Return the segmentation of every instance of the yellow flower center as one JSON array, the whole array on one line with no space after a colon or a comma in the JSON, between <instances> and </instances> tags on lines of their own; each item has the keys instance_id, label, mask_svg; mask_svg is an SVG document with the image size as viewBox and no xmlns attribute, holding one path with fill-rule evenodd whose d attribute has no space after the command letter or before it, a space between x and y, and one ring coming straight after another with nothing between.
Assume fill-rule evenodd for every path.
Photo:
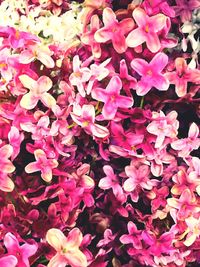
<instances>
[{"instance_id":1,"label":"yellow flower center","mask_svg":"<svg viewBox=\"0 0 200 267\"><path fill-rule=\"evenodd\" d=\"M7 65L6 63L0 63L0 68L4 68L8 66Z\"/></svg>"},{"instance_id":2,"label":"yellow flower center","mask_svg":"<svg viewBox=\"0 0 200 267\"><path fill-rule=\"evenodd\" d=\"M149 31L149 25L147 23L145 27L145 32L148 33Z\"/></svg>"},{"instance_id":3,"label":"yellow flower center","mask_svg":"<svg viewBox=\"0 0 200 267\"><path fill-rule=\"evenodd\" d=\"M89 121L84 121L82 124L83 127L87 127L89 125Z\"/></svg>"},{"instance_id":4,"label":"yellow flower center","mask_svg":"<svg viewBox=\"0 0 200 267\"><path fill-rule=\"evenodd\" d=\"M15 38L18 39L19 39L20 35L20 33L17 29L15 33Z\"/></svg>"},{"instance_id":5,"label":"yellow flower center","mask_svg":"<svg viewBox=\"0 0 200 267\"><path fill-rule=\"evenodd\" d=\"M148 70L147 73L148 76L152 76L152 74L153 74L151 70Z\"/></svg>"}]
</instances>

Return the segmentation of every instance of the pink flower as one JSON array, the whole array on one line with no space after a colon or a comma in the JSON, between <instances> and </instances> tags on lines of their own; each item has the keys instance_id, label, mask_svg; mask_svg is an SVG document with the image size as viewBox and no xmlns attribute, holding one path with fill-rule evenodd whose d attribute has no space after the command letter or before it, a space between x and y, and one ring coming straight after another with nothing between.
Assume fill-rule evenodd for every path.
<instances>
[{"instance_id":1,"label":"pink flower","mask_svg":"<svg viewBox=\"0 0 200 267\"><path fill-rule=\"evenodd\" d=\"M52 258L48 264L48 267L64 267L69 264L70 266L75 267L86 267L87 265L87 259L86 257L79 248L83 239L83 237L81 231L77 228L72 229L69 233L67 237L58 229L53 228L47 231L46 238L47 242L57 251L56 255Z\"/></svg>"},{"instance_id":2,"label":"pink flower","mask_svg":"<svg viewBox=\"0 0 200 267\"><path fill-rule=\"evenodd\" d=\"M98 124L95 123L95 110L93 105L83 105L83 107L78 106L74 106L73 113L70 113L72 118L74 122L81 126L85 131L86 133L91 134L92 134L97 137L102 138L103 138L109 135L109 132L107 128Z\"/></svg>"},{"instance_id":3,"label":"pink flower","mask_svg":"<svg viewBox=\"0 0 200 267\"><path fill-rule=\"evenodd\" d=\"M93 56L97 58L100 58L101 54L101 48L99 43L95 41L95 40L94 36L96 31L100 28L99 17L97 15L93 15L91 18L90 29L90 31L86 32L83 33L81 37L81 41L85 44L91 46Z\"/></svg>"},{"instance_id":4,"label":"pink flower","mask_svg":"<svg viewBox=\"0 0 200 267\"><path fill-rule=\"evenodd\" d=\"M189 156L190 152L194 150L199 148L200 144L200 138L198 138L199 134L199 130L198 126L194 123L193 122L190 126L188 134L188 138L185 138L177 140L171 143L171 147L176 150L178 150L178 155L181 157L185 157Z\"/></svg>"},{"instance_id":5,"label":"pink flower","mask_svg":"<svg viewBox=\"0 0 200 267\"><path fill-rule=\"evenodd\" d=\"M134 25L134 21L130 18L123 19L122 21L118 22L118 21L115 14L112 9L107 7L103 11L103 19L104 27L96 31L95 35L94 36L95 40L100 43L104 43L110 40L111 40L114 48L117 52L118 53L123 53L126 51L127 47L125 36L125 35L133 29Z\"/></svg>"},{"instance_id":6,"label":"pink flower","mask_svg":"<svg viewBox=\"0 0 200 267\"><path fill-rule=\"evenodd\" d=\"M200 219L198 218L199 219L192 217L188 217L190 218L186 218L185 221L188 228L189 229L186 229L187 236L186 237L185 241L183 243L188 247L192 245L200 235Z\"/></svg>"},{"instance_id":7,"label":"pink flower","mask_svg":"<svg viewBox=\"0 0 200 267\"><path fill-rule=\"evenodd\" d=\"M178 128L179 124L177 120L176 121L177 115L178 115L176 111L171 111L166 117L165 115L161 110L160 113L154 112L153 115L153 120L147 127L147 131L152 134L157 136L155 144L155 148L160 148L165 140L166 137L173 139L177 136L178 132Z\"/></svg>"},{"instance_id":8,"label":"pink flower","mask_svg":"<svg viewBox=\"0 0 200 267\"><path fill-rule=\"evenodd\" d=\"M119 180L116 175L115 175L112 167L108 165L105 165L103 168L104 172L106 175L106 177L102 178L99 182L99 187L104 190L108 189L112 189L114 194L116 197L117 198L123 195L123 191L122 188L119 183Z\"/></svg>"},{"instance_id":9,"label":"pink flower","mask_svg":"<svg viewBox=\"0 0 200 267\"><path fill-rule=\"evenodd\" d=\"M127 42L128 47L136 47L140 45L145 42L146 42L148 48L152 53L156 53L161 47L160 41L158 37L158 32L165 27L166 23L166 16L162 14L158 14L154 16L150 17L146 14L144 10L139 7L138 7L134 9L133 13L133 17L135 20L138 26L139 27L130 32L126 39L126 44Z\"/></svg>"},{"instance_id":10,"label":"pink flower","mask_svg":"<svg viewBox=\"0 0 200 267\"><path fill-rule=\"evenodd\" d=\"M106 88L107 89L98 88L94 88L92 92L92 96L93 98L101 101L104 102L104 106L102 110L102 113L105 119L110 120L114 118L117 111L118 107L124 108L128 108L133 106L133 101L132 97L128 97L120 95L120 91L122 87L122 83L119 77L117 76L113 76L115 77L112 77L109 83Z\"/></svg>"},{"instance_id":11,"label":"pink flower","mask_svg":"<svg viewBox=\"0 0 200 267\"><path fill-rule=\"evenodd\" d=\"M16 158L20 151L20 146L22 142L24 139L24 134L19 132L18 128L17 128L14 126L12 126L10 132L9 131L8 136L9 142L13 149L13 152L11 158L13 161Z\"/></svg>"},{"instance_id":12,"label":"pink flower","mask_svg":"<svg viewBox=\"0 0 200 267\"><path fill-rule=\"evenodd\" d=\"M154 87L161 91L165 91L167 90L169 86L169 82L168 81L161 72L164 69L168 62L168 56L163 53L159 53L154 56L154 57L149 64L144 60L140 58L133 59L131 63L131 67L141 76L141 80L138 82L136 90L137 94L142 96L148 93L152 87Z\"/></svg>"},{"instance_id":13,"label":"pink flower","mask_svg":"<svg viewBox=\"0 0 200 267\"><path fill-rule=\"evenodd\" d=\"M7 256L2 256L4 257L0 258L0 266L4 267L2 266L16 267L18 262L17 258L15 256L11 255L5 255Z\"/></svg>"},{"instance_id":14,"label":"pink flower","mask_svg":"<svg viewBox=\"0 0 200 267\"><path fill-rule=\"evenodd\" d=\"M142 245L140 237L141 235L141 231L137 229L136 225L134 223L130 221L127 225L128 231L129 234L122 235L120 238L120 242L123 244L132 244L134 248L138 249L142 249Z\"/></svg>"},{"instance_id":15,"label":"pink flower","mask_svg":"<svg viewBox=\"0 0 200 267\"><path fill-rule=\"evenodd\" d=\"M120 62L120 72L119 76L122 82L123 86L123 88L128 96L131 96L130 89L135 89L136 87L137 80L135 78L128 74L128 68L125 60L123 58Z\"/></svg>"},{"instance_id":16,"label":"pink flower","mask_svg":"<svg viewBox=\"0 0 200 267\"><path fill-rule=\"evenodd\" d=\"M190 21L192 16L192 12L194 9L198 9L200 7L200 3L199 0L176 0L176 6L173 6L174 9L176 13L176 16L180 16L182 22Z\"/></svg>"},{"instance_id":17,"label":"pink flower","mask_svg":"<svg viewBox=\"0 0 200 267\"><path fill-rule=\"evenodd\" d=\"M20 75L19 78L24 87L30 89L30 90L27 94L23 95L23 96L20 102L21 107L22 107L29 110L34 108L37 104L39 100L46 106L50 108L51 108L56 105L56 101L51 94L47 93L51 88L52 87L52 83L51 79L46 76L41 76L37 81L33 79L27 75L23 74L25 75Z\"/></svg>"},{"instance_id":18,"label":"pink flower","mask_svg":"<svg viewBox=\"0 0 200 267\"><path fill-rule=\"evenodd\" d=\"M49 47L44 47L37 45L33 46L29 46L28 49L25 50L20 53L19 58L19 62L23 64L28 64L37 59L48 68L53 68L55 65L54 61L51 57L52 53L48 48Z\"/></svg>"},{"instance_id":19,"label":"pink flower","mask_svg":"<svg viewBox=\"0 0 200 267\"><path fill-rule=\"evenodd\" d=\"M13 150L12 146L8 144L5 145L0 148L0 168L1 172L6 173L6 174L14 172L15 168L15 167L9 159L12 156Z\"/></svg>"},{"instance_id":20,"label":"pink flower","mask_svg":"<svg viewBox=\"0 0 200 267\"><path fill-rule=\"evenodd\" d=\"M73 59L73 73L70 75L69 80L72 85L77 86L77 88L81 96L84 97L86 96L85 89L84 90L85 84L88 80L89 82L89 80L91 76L91 71L86 67L81 67L81 62L78 55L75 55Z\"/></svg>"},{"instance_id":21,"label":"pink flower","mask_svg":"<svg viewBox=\"0 0 200 267\"><path fill-rule=\"evenodd\" d=\"M175 88L176 94L180 97L185 96L187 92L187 88L188 82L191 82L196 84L200 84L200 70L196 69L192 69L188 68L186 61L184 58L176 58L175 63L175 65L176 71L166 73L165 75L171 84L175 84Z\"/></svg>"},{"instance_id":22,"label":"pink flower","mask_svg":"<svg viewBox=\"0 0 200 267\"><path fill-rule=\"evenodd\" d=\"M173 216L173 209L179 210L177 211L176 212L176 216L178 220L183 220L188 217L192 215L195 212L200 212L200 208L197 204L197 200L193 192L192 193L189 189L185 189L182 193L179 199L175 198L168 198L167 201L168 204L171 208L170 212Z\"/></svg>"},{"instance_id":23,"label":"pink flower","mask_svg":"<svg viewBox=\"0 0 200 267\"><path fill-rule=\"evenodd\" d=\"M26 243L20 246L18 241L16 237L12 234L11 233L7 233L4 238L4 245L6 246L8 253L8 254L12 255L16 257L18 262L18 266L23 267L30 267L29 258L36 253L37 249L38 248L36 244L30 244Z\"/></svg>"},{"instance_id":24,"label":"pink flower","mask_svg":"<svg viewBox=\"0 0 200 267\"><path fill-rule=\"evenodd\" d=\"M145 231L143 231L142 234L142 239L143 239L145 243L149 245L148 251L154 256L159 256L163 253L169 253L169 252L174 250L173 245L174 237L174 233L172 232L167 232L163 234L158 238L157 237L154 233Z\"/></svg>"},{"instance_id":25,"label":"pink flower","mask_svg":"<svg viewBox=\"0 0 200 267\"><path fill-rule=\"evenodd\" d=\"M125 191L130 192L134 191L137 188L135 187L140 187L145 189L150 190L152 189L155 184L156 186L156 180L150 180L149 177L150 173L150 169L149 166L145 165L142 165L137 168L135 166L131 165L132 166L126 166L125 168L125 172L128 177L129 177L124 183L123 187Z\"/></svg>"},{"instance_id":26,"label":"pink flower","mask_svg":"<svg viewBox=\"0 0 200 267\"><path fill-rule=\"evenodd\" d=\"M56 168L58 165L58 163L56 159L47 159L46 155L44 151L40 149L38 149L34 151L34 155L36 159L36 162L29 163L25 168L25 170L27 173L31 173L39 171L41 171L41 176L44 181L49 182L52 180L52 169Z\"/></svg>"}]
</instances>

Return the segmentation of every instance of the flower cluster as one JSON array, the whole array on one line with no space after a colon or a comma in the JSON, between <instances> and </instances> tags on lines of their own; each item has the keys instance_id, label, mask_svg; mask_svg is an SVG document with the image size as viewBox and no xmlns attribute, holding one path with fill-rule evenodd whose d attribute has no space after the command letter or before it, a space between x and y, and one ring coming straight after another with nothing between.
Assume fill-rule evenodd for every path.
<instances>
[{"instance_id":1,"label":"flower cluster","mask_svg":"<svg viewBox=\"0 0 200 267\"><path fill-rule=\"evenodd\" d=\"M78 1L56 0L1 0L0 5L0 97L0 195L1 202L0 217L0 265L12 267L69 267L135 267L140 266L161 267L177 267L198 266L200 262L200 156L199 152L200 142L199 126L200 114L200 65L198 60L199 52L199 14L200 2L196 0L187 1L183 0L135 0L131 1L93 0Z\"/></svg>"}]
</instances>

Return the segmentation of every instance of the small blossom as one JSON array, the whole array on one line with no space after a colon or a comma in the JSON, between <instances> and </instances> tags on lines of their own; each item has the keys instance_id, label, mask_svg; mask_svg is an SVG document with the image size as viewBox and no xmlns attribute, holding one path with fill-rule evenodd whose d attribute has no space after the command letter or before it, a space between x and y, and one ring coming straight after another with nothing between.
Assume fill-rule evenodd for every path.
<instances>
[{"instance_id":1,"label":"small blossom","mask_svg":"<svg viewBox=\"0 0 200 267\"><path fill-rule=\"evenodd\" d=\"M34 155L36 159L36 162L29 163L25 168L25 170L27 173L31 173L39 171L41 171L41 176L44 181L49 182L52 180L52 169L56 168L58 165L58 163L56 159L48 159L44 151L40 149L36 149L38 150L35 150Z\"/></svg>"},{"instance_id":2,"label":"small blossom","mask_svg":"<svg viewBox=\"0 0 200 267\"><path fill-rule=\"evenodd\" d=\"M82 127L86 132L87 133L91 134L91 133L95 136L101 138L103 138L109 135L109 132L107 128L98 124L95 123L95 110L93 105L83 105L82 109L80 106L74 106L74 108L73 113L70 113L72 118L74 121L76 123Z\"/></svg>"},{"instance_id":3,"label":"small blossom","mask_svg":"<svg viewBox=\"0 0 200 267\"><path fill-rule=\"evenodd\" d=\"M153 53L157 52L160 50L161 46L160 41L158 37L158 32L164 28L166 24L166 21L167 17L166 16L162 14L158 14L150 17L146 14L144 10L139 7L138 7L134 9L133 13L133 17L136 22L138 26L139 27L130 32L126 39L126 40L128 47L136 47L140 45L145 42L146 42L148 49Z\"/></svg>"},{"instance_id":4,"label":"small blossom","mask_svg":"<svg viewBox=\"0 0 200 267\"><path fill-rule=\"evenodd\" d=\"M23 95L23 96L20 102L21 107L22 107L29 110L33 109L37 104L39 100L46 106L50 108L51 108L56 105L56 101L51 94L47 93L51 88L52 87L52 83L51 79L46 76L41 76L37 81L33 79L27 75L23 75L19 76L19 78L24 87L30 89L30 90L27 94Z\"/></svg>"},{"instance_id":5,"label":"small blossom","mask_svg":"<svg viewBox=\"0 0 200 267\"><path fill-rule=\"evenodd\" d=\"M144 60L140 58L133 59L131 63L131 67L141 76L141 80L138 83L136 89L137 94L142 96L148 93L152 87L154 87L159 90L161 91L165 91L167 90L169 86L169 82L168 81L161 72L166 66L168 62L168 56L163 53L159 53L154 56L154 57L149 64Z\"/></svg>"},{"instance_id":6,"label":"small blossom","mask_svg":"<svg viewBox=\"0 0 200 267\"><path fill-rule=\"evenodd\" d=\"M114 48L117 52L118 53L123 53L126 51L127 47L125 36L125 35L133 29L134 25L133 19L129 18L123 19L123 20L119 22L117 21L115 13L111 10L113 9L106 7L103 11L103 19L104 27L96 31L95 35L94 36L95 40L100 43L104 43L110 40L111 40Z\"/></svg>"},{"instance_id":7,"label":"small blossom","mask_svg":"<svg viewBox=\"0 0 200 267\"><path fill-rule=\"evenodd\" d=\"M104 106L102 110L102 113L105 119L110 120L114 118L116 114L118 107L123 108L128 108L132 106L133 105L133 101L132 97L128 97L120 95L120 91L122 87L122 83L119 77L117 76L113 76L115 77L112 77L109 83L106 88L107 89L98 88L94 88L92 92L92 96L93 98L98 100L104 102Z\"/></svg>"},{"instance_id":8,"label":"small blossom","mask_svg":"<svg viewBox=\"0 0 200 267\"><path fill-rule=\"evenodd\" d=\"M67 237L58 229L53 228L47 231L46 238L47 242L57 251L56 255L52 258L48 264L48 267L53 267L55 266L64 267L68 264L73 267L86 267L87 265L87 261L86 257L79 248L80 245L83 239L83 237L81 231L77 228L72 229L69 233Z\"/></svg>"}]
</instances>

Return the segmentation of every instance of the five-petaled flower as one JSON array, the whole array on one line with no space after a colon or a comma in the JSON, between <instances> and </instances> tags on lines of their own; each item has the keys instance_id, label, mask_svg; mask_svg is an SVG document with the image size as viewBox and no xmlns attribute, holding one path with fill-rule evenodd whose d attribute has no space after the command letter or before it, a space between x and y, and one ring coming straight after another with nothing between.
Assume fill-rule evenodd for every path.
<instances>
[{"instance_id":1,"label":"five-petaled flower","mask_svg":"<svg viewBox=\"0 0 200 267\"><path fill-rule=\"evenodd\" d=\"M54 266L64 267L68 264L73 267L86 267L87 265L87 258L79 248L83 239L83 237L81 231L77 228L73 229L69 232L67 238L61 231L61 230L55 228L51 228L53 229L48 230L46 235L46 239L49 244L57 251L56 255L52 258L48 264L48 267L56 267Z\"/></svg>"},{"instance_id":2,"label":"five-petaled flower","mask_svg":"<svg viewBox=\"0 0 200 267\"><path fill-rule=\"evenodd\" d=\"M29 163L25 168L25 170L27 173L31 173L39 171L41 171L41 176L44 181L49 182L52 180L52 169L56 168L58 165L58 163L56 159L48 159L44 151L40 149L38 149L34 151L34 155L37 161Z\"/></svg>"}]
</instances>

